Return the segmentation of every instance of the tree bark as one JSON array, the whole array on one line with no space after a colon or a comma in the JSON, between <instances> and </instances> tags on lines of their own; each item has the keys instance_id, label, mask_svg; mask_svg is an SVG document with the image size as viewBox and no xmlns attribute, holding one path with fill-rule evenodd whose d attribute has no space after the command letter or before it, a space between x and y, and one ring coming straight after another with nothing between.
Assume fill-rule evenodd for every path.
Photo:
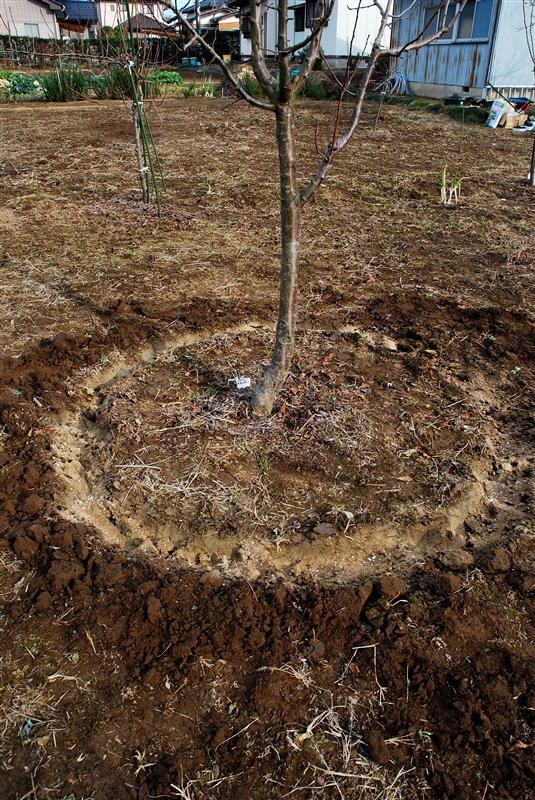
<instances>
[{"instance_id":1,"label":"tree bark","mask_svg":"<svg viewBox=\"0 0 535 800\"><path fill-rule=\"evenodd\" d=\"M295 332L297 308L298 282L298 268L300 233L300 205L297 187L295 148L295 127L293 110L289 103L276 107L276 129L279 157L281 202L281 260L280 299L274 351L270 364L255 386L252 395L252 406L254 411L262 415L267 415L271 413L274 400L284 383L289 372L295 344Z\"/></svg>"}]
</instances>

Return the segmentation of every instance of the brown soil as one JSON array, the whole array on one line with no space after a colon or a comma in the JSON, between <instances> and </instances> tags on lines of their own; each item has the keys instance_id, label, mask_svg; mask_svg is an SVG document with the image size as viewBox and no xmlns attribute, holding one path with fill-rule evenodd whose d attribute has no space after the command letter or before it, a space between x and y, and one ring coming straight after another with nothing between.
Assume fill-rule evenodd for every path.
<instances>
[{"instance_id":1,"label":"brown soil","mask_svg":"<svg viewBox=\"0 0 535 800\"><path fill-rule=\"evenodd\" d=\"M236 376L255 377L269 359L277 303L278 201L272 119L239 104L169 99L153 110L153 123L168 182L162 217L139 202L128 114L122 104L10 105L2 109L1 271L0 564L3 606L0 765L3 798L284 798L534 798L535 770L534 366L535 362L533 195L525 180L531 142L507 132L465 127L460 156L458 124L393 108L384 109L380 132L370 133L376 107L367 108L363 126L304 217L299 335L293 370L269 420L255 420ZM320 140L329 131L330 104L306 102L299 106L301 174L314 165L315 122ZM466 176L459 206L440 206L438 177L444 163Z\"/></svg>"}]
</instances>

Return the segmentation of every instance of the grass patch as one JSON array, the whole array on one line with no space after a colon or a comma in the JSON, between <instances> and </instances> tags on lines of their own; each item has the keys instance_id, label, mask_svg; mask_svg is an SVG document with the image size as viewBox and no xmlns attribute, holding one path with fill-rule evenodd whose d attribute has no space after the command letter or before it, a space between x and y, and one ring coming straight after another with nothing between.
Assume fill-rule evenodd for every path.
<instances>
[{"instance_id":1,"label":"grass patch","mask_svg":"<svg viewBox=\"0 0 535 800\"><path fill-rule=\"evenodd\" d=\"M383 104L402 106L412 111L421 111L443 115L462 122L464 114L464 122L475 124L484 124L488 115L487 109L482 108L475 106L467 106L445 105L441 102L431 99L417 96L405 95L386 95L383 100ZM367 100L379 102L381 95L377 92L367 92L366 97Z\"/></svg>"}]
</instances>

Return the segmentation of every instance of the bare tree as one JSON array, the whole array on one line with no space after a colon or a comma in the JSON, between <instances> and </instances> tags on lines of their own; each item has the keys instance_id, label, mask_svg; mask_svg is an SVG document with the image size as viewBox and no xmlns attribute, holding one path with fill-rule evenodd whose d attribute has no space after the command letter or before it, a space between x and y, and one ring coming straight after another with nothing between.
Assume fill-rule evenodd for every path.
<instances>
[{"instance_id":1,"label":"bare tree","mask_svg":"<svg viewBox=\"0 0 535 800\"><path fill-rule=\"evenodd\" d=\"M342 102L349 89L352 76L349 69L350 54L334 118L331 138L320 155L320 162L316 173L301 190L297 182L295 108L296 98L308 79L321 50L321 36L334 8L335 0L319 0L311 33L299 43L289 47L288 36L288 0L277 0L278 32L275 56L278 68L277 78L269 71L262 46L262 0L250 0L251 65L265 96L265 100L250 96L236 79L227 65L203 39L171 0L165 0L192 36L200 42L220 66L241 97L253 105L275 114L279 163L280 185L281 267L279 308L274 347L270 364L255 385L252 395L253 410L262 415L270 414L275 399L289 372L294 351L297 311L300 222L303 206L313 196L327 176L336 155L348 144L360 121L366 90L379 58L400 56L404 52L419 49L437 39L457 22L466 2L462 2L454 18L448 21L448 10L456 6L456 0L441 0L436 12L422 29L418 37L396 48L383 47L382 43L394 20L394 0L371 0L378 10L379 23L362 80L355 94L351 119L344 128L341 124ZM292 55L306 48L306 55L297 73L292 75ZM420 9L418 0L414 0L404 14ZM432 25L434 33L426 34ZM353 39L358 21L357 13Z\"/></svg>"}]
</instances>

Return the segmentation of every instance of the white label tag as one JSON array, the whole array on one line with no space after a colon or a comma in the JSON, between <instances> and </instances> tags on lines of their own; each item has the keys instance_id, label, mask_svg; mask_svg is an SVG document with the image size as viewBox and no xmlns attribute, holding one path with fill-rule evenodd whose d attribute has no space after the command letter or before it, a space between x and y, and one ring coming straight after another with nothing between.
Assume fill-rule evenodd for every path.
<instances>
[{"instance_id":1,"label":"white label tag","mask_svg":"<svg viewBox=\"0 0 535 800\"><path fill-rule=\"evenodd\" d=\"M238 377L238 376L233 379L235 380L237 389L242 389L249 388L251 385L251 381L249 378L243 377Z\"/></svg>"}]
</instances>

